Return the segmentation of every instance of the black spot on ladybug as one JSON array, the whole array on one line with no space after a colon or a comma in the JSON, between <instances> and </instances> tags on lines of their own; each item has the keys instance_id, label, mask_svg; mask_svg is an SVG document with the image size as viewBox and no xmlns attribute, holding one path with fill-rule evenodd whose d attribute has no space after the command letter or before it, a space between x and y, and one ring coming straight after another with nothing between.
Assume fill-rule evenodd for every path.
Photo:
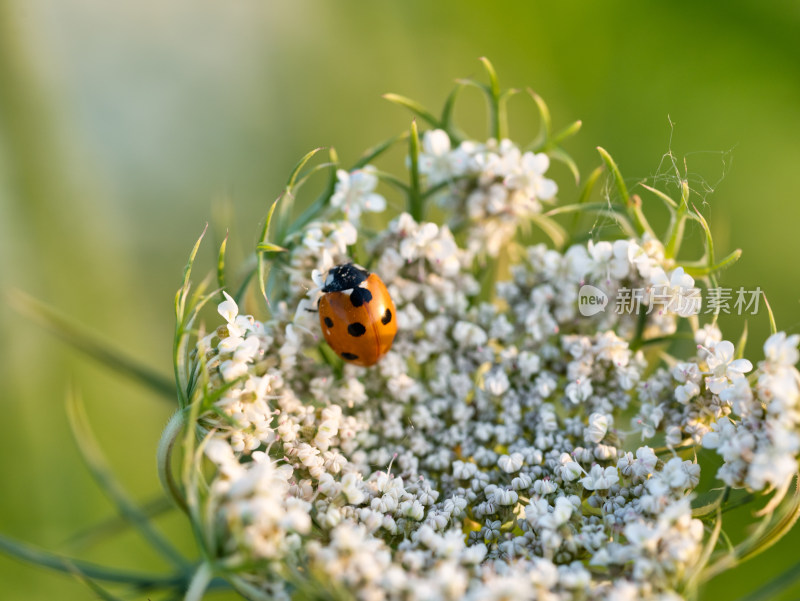
<instances>
[{"instance_id":1,"label":"black spot on ladybug","mask_svg":"<svg viewBox=\"0 0 800 601\"><path fill-rule=\"evenodd\" d=\"M331 318L326 316L325 318L324 316L324 321L325 325L329 328L333 327L334 323L332 319Z\"/></svg>"},{"instance_id":2,"label":"black spot on ladybug","mask_svg":"<svg viewBox=\"0 0 800 601\"><path fill-rule=\"evenodd\" d=\"M381 323L385 325L386 325L391 322L392 317L392 313L391 311L388 307L381 319Z\"/></svg>"},{"instance_id":3,"label":"black spot on ladybug","mask_svg":"<svg viewBox=\"0 0 800 601\"><path fill-rule=\"evenodd\" d=\"M355 322L348 325L348 332L351 336L358 337L362 336L366 332L366 328L359 322Z\"/></svg>"},{"instance_id":4,"label":"black spot on ladybug","mask_svg":"<svg viewBox=\"0 0 800 601\"><path fill-rule=\"evenodd\" d=\"M353 361L358 359L358 355L352 353L346 352L342 352L344 353L341 353L342 358L349 361Z\"/></svg>"},{"instance_id":5,"label":"black spot on ladybug","mask_svg":"<svg viewBox=\"0 0 800 601\"><path fill-rule=\"evenodd\" d=\"M372 301L373 295L367 288L355 287L349 297L351 302L354 307L358 307L362 306L366 302Z\"/></svg>"}]
</instances>

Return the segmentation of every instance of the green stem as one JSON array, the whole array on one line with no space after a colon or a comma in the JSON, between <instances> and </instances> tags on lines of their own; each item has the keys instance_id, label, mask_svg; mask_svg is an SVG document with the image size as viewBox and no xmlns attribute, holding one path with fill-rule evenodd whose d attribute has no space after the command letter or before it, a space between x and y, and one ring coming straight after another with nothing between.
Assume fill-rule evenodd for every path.
<instances>
[{"instance_id":1,"label":"green stem","mask_svg":"<svg viewBox=\"0 0 800 601\"><path fill-rule=\"evenodd\" d=\"M740 597L738 601L769 601L776 598L780 593L788 590L800 580L800 561L779 575L743 597Z\"/></svg>"},{"instance_id":2,"label":"green stem","mask_svg":"<svg viewBox=\"0 0 800 601\"><path fill-rule=\"evenodd\" d=\"M134 586L141 590L149 590L161 588L178 588L183 586L186 580L183 574L161 575L145 574L114 569L92 563L66 557L53 553L37 549L31 546L4 536L0 534L0 550L19 560L49 569L66 573L73 574L76 570L85 576L97 580L126 584Z\"/></svg>"},{"instance_id":3,"label":"green stem","mask_svg":"<svg viewBox=\"0 0 800 601\"><path fill-rule=\"evenodd\" d=\"M158 445L157 456L157 465L159 478L164 489L180 508L184 511L188 511L188 509L184 495L179 486L174 480L171 467L172 452L175 444L178 439L185 424L184 411L178 410L170 419L162 434L161 438Z\"/></svg>"},{"instance_id":4,"label":"green stem","mask_svg":"<svg viewBox=\"0 0 800 601\"><path fill-rule=\"evenodd\" d=\"M170 379L133 359L99 338L89 333L86 328L61 315L50 306L18 290L11 290L8 295L9 304L21 314L32 319L71 346L110 369L126 377L143 384L171 401L175 399L175 385Z\"/></svg>"},{"instance_id":5,"label":"green stem","mask_svg":"<svg viewBox=\"0 0 800 601\"><path fill-rule=\"evenodd\" d=\"M208 562L203 562L198 567L194 575L186 592L185 601L201 601L213 577L213 570L211 566Z\"/></svg>"},{"instance_id":6,"label":"green stem","mask_svg":"<svg viewBox=\"0 0 800 601\"><path fill-rule=\"evenodd\" d=\"M83 549L91 547L102 541L122 532L131 527L130 522L118 514L71 535L63 541L59 548L64 547L71 549ZM148 519L153 519L173 509L174 505L171 500L160 494L157 497L138 506L137 511Z\"/></svg>"},{"instance_id":7,"label":"green stem","mask_svg":"<svg viewBox=\"0 0 800 601\"><path fill-rule=\"evenodd\" d=\"M188 563L181 555L153 526L150 520L142 514L113 475L88 424L88 419L76 391L72 390L67 398L67 413L75 442L91 474L99 486L115 505L120 515L138 529L142 537L175 566L182 569L188 567Z\"/></svg>"}]
</instances>

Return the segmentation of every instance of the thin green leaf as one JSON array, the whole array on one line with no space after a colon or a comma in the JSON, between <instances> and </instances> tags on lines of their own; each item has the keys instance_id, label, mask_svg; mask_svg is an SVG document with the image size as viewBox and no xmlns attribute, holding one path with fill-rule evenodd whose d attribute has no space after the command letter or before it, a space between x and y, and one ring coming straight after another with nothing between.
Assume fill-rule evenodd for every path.
<instances>
[{"instance_id":1,"label":"thin green leaf","mask_svg":"<svg viewBox=\"0 0 800 601\"><path fill-rule=\"evenodd\" d=\"M555 146L559 144L564 140L578 133L582 126L582 120L577 120L565 127L555 134L549 142L549 145Z\"/></svg>"},{"instance_id":2,"label":"thin green leaf","mask_svg":"<svg viewBox=\"0 0 800 601\"><path fill-rule=\"evenodd\" d=\"M583 204L564 205L553 209L543 214L548 217L564 213L569 213L574 212L578 217L582 212L591 213L598 213L607 216L616 220L625 235L629 237L636 237L635 229L626 210L621 205L605 203L587 203Z\"/></svg>"},{"instance_id":3,"label":"thin green leaf","mask_svg":"<svg viewBox=\"0 0 800 601\"><path fill-rule=\"evenodd\" d=\"M615 181L617 189L624 205L631 206L631 198L627 186L617 165L608 152L603 147L597 147L599 154L611 173Z\"/></svg>"},{"instance_id":4,"label":"thin green leaf","mask_svg":"<svg viewBox=\"0 0 800 601\"><path fill-rule=\"evenodd\" d=\"M113 595L98 584L93 580L89 578L73 566L72 575L80 582L92 590L92 591L96 597L105 601L123 601L121 598Z\"/></svg>"},{"instance_id":5,"label":"thin green leaf","mask_svg":"<svg viewBox=\"0 0 800 601\"><path fill-rule=\"evenodd\" d=\"M310 160L319 152L325 148L323 147L319 147L310 151L300 159L291 172L286 185L286 190L291 191L296 185L297 178L298 178L301 171Z\"/></svg>"},{"instance_id":6,"label":"thin green leaf","mask_svg":"<svg viewBox=\"0 0 800 601\"><path fill-rule=\"evenodd\" d=\"M538 226L552 240L555 247L560 249L564 246L569 237L566 231L562 226L555 221L543 215L536 215L531 218L532 223Z\"/></svg>"},{"instance_id":7,"label":"thin green leaf","mask_svg":"<svg viewBox=\"0 0 800 601\"><path fill-rule=\"evenodd\" d=\"M501 93L496 72L490 61L485 57L480 57L480 60L487 72L489 77L490 83L488 88L483 88L488 91L488 100L490 108L490 137L500 140L505 136L504 127L504 118L503 109L501 105Z\"/></svg>"},{"instance_id":8,"label":"thin green leaf","mask_svg":"<svg viewBox=\"0 0 800 601\"><path fill-rule=\"evenodd\" d=\"M311 159L324 148L318 147L305 154L295 166L292 171L286 185L284 192L281 196L283 200L278 206L276 233L275 237L278 243L282 244L290 227L291 217L293 213L296 195L296 191L301 182L298 181L301 172Z\"/></svg>"},{"instance_id":9,"label":"thin green leaf","mask_svg":"<svg viewBox=\"0 0 800 601\"><path fill-rule=\"evenodd\" d=\"M204 387L200 401L201 404L200 411L210 410L212 406L224 397L233 388L242 384L248 379L249 375L244 375L227 382L225 382L222 386L216 387L213 391L208 389L207 382Z\"/></svg>"},{"instance_id":10,"label":"thin green leaf","mask_svg":"<svg viewBox=\"0 0 800 601\"><path fill-rule=\"evenodd\" d=\"M372 147L365 152L352 167L351 171L354 170L363 168L389 149L394 144L404 140L409 134L409 132L404 132L394 136Z\"/></svg>"},{"instance_id":11,"label":"thin green leaf","mask_svg":"<svg viewBox=\"0 0 800 601\"><path fill-rule=\"evenodd\" d=\"M256 251L261 252L267 253L274 252L286 252L289 250L285 248L271 243L267 242L265 243L259 243L256 247Z\"/></svg>"},{"instance_id":12,"label":"thin green leaf","mask_svg":"<svg viewBox=\"0 0 800 601\"><path fill-rule=\"evenodd\" d=\"M599 166L592 171L582 187L578 200L578 204L586 204L599 178L603 171L603 167Z\"/></svg>"},{"instance_id":13,"label":"thin green leaf","mask_svg":"<svg viewBox=\"0 0 800 601\"><path fill-rule=\"evenodd\" d=\"M176 325L173 346L173 361L178 395L179 407L182 408L188 405L191 386L190 354L189 341L192 327L200 310L216 293L204 294L208 280L204 280L192 296L187 301L188 283L183 291L179 291L179 295L183 297L180 301L176 301L176 309L179 303L183 307L182 312L177 314Z\"/></svg>"},{"instance_id":14,"label":"thin green leaf","mask_svg":"<svg viewBox=\"0 0 800 601\"><path fill-rule=\"evenodd\" d=\"M703 517L717 511L721 505L726 493L726 488L718 488L705 492L696 494L691 502L692 516L696 518Z\"/></svg>"},{"instance_id":15,"label":"thin green leaf","mask_svg":"<svg viewBox=\"0 0 800 601\"><path fill-rule=\"evenodd\" d=\"M642 348L648 346L665 343L671 343L677 340L695 340L692 333L679 332L669 335L650 338L642 340L637 348Z\"/></svg>"},{"instance_id":16,"label":"thin green leaf","mask_svg":"<svg viewBox=\"0 0 800 601\"><path fill-rule=\"evenodd\" d=\"M260 235L259 242L262 243L266 242L267 238L272 222L276 208L281 200L286 196L291 196L290 192L286 191L277 198L271 204Z\"/></svg>"},{"instance_id":17,"label":"thin green leaf","mask_svg":"<svg viewBox=\"0 0 800 601\"><path fill-rule=\"evenodd\" d=\"M772 335L778 332L777 328L775 318L765 292L762 291L763 298L767 309L770 323L770 329Z\"/></svg>"},{"instance_id":18,"label":"thin green leaf","mask_svg":"<svg viewBox=\"0 0 800 601\"><path fill-rule=\"evenodd\" d=\"M411 126L411 134L409 138L410 180L408 199L409 207L409 212L414 219L418 222L422 222L424 208L420 185L419 166L419 160L420 144L417 125L414 119Z\"/></svg>"},{"instance_id":19,"label":"thin green leaf","mask_svg":"<svg viewBox=\"0 0 800 601\"><path fill-rule=\"evenodd\" d=\"M228 237L227 233L221 244L217 263L217 281L218 287L222 292L226 287L225 259L225 255Z\"/></svg>"},{"instance_id":20,"label":"thin green leaf","mask_svg":"<svg viewBox=\"0 0 800 601\"><path fill-rule=\"evenodd\" d=\"M448 96L446 100L443 108L439 126L448 133L454 146L460 143L463 137L455 131L453 123L453 113L457 97L463 87L463 83L457 82Z\"/></svg>"},{"instance_id":21,"label":"thin green leaf","mask_svg":"<svg viewBox=\"0 0 800 601\"><path fill-rule=\"evenodd\" d=\"M742 256L742 249L737 249L716 264L702 267L697 267L690 263L684 265L685 272L693 277L700 277L713 274L733 265Z\"/></svg>"},{"instance_id":22,"label":"thin green leaf","mask_svg":"<svg viewBox=\"0 0 800 601\"><path fill-rule=\"evenodd\" d=\"M576 186L580 184L580 173L576 163L567 152L560 148L554 148L548 152L550 157L564 164L568 167L574 178Z\"/></svg>"},{"instance_id":23,"label":"thin green leaf","mask_svg":"<svg viewBox=\"0 0 800 601\"><path fill-rule=\"evenodd\" d=\"M683 179L681 187L681 198L676 210L671 211L671 221L666 235L667 243L665 247L665 258L670 259L676 257L680 249L683 237L688 208L690 189L687 181Z\"/></svg>"},{"instance_id":24,"label":"thin green leaf","mask_svg":"<svg viewBox=\"0 0 800 601\"><path fill-rule=\"evenodd\" d=\"M136 506L113 475L88 424L88 420L85 409L77 392L71 387L66 399L67 414L74 440L89 471L95 481L116 507L119 514L130 522L140 533L142 537L175 566L182 569L187 567L188 563L168 541L152 525L147 516L141 514Z\"/></svg>"},{"instance_id":25,"label":"thin green leaf","mask_svg":"<svg viewBox=\"0 0 800 601\"><path fill-rule=\"evenodd\" d=\"M736 348L736 359L742 359L744 356L747 341L748 337L748 322L745 320L743 328L742 333L738 341Z\"/></svg>"},{"instance_id":26,"label":"thin green leaf","mask_svg":"<svg viewBox=\"0 0 800 601\"><path fill-rule=\"evenodd\" d=\"M668 208L677 209L678 205L673 199L663 192L655 188L649 186L641 182L639 185L652 193L662 200L666 204Z\"/></svg>"},{"instance_id":27,"label":"thin green leaf","mask_svg":"<svg viewBox=\"0 0 800 601\"><path fill-rule=\"evenodd\" d=\"M394 175L390 173L378 170L373 173L381 180L397 188L408 195L411 194L411 187L407 184Z\"/></svg>"},{"instance_id":28,"label":"thin green leaf","mask_svg":"<svg viewBox=\"0 0 800 601\"><path fill-rule=\"evenodd\" d=\"M648 312L645 306L641 305L639 310L634 338L630 345L632 350L638 350L644 343L643 337L645 328L647 323Z\"/></svg>"},{"instance_id":29,"label":"thin green leaf","mask_svg":"<svg viewBox=\"0 0 800 601\"><path fill-rule=\"evenodd\" d=\"M508 133L509 129L508 124L508 112L507 108L509 99L516 94L519 93L519 90L512 88L501 91L497 101L498 117L498 133L497 140L508 139Z\"/></svg>"},{"instance_id":30,"label":"thin green leaf","mask_svg":"<svg viewBox=\"0 0 800 601\"><path fill-rule=\"evenodd\" d=\"M598 166L592 171L581 189L577 203L579 205L587 205L590 197L599 178L603 171L603 166ZM574 234L577 230L580 218L580 212L576 212L573 219L571 231ZM609 203L603 203L607 206L614 206Z\"/></svg>"},{"instance_id":31,"label":"thin green leaf","mask_svg":"<svg viewBox=\"0 0 800 601\"><path fill-rule=\"evenodd\" d=\"M181 369L186 353L186 326L192 319L187 304L189 297L191 272L199 247L208 228L207 223L190 253L188 261L184 269L182 285L176 293L175 303L176 327L173 345L173 365L180 408L188 405L188 396L187 392L188 378L185 370Z\"/></svg>"},{"instance_id":32,"label":"thin green leaf","mask_svg":"<svg viewBox=\"0 0 800 601\"><path fill-rule=\"evenodd\" d=\"M694 216L701 226L705 234L706 242L706 265L710 266L714 265L715 259L713 238L708 223L696 206L693 205Z\"/></svg>"},{"instance_id":33,"label":"thin green leaf","mask_svg":"<svg viewBox=\"0 0 800 601\"><path fill-rule=\"evenodd\" d=\"M621 215L624 219L628 220L627 211L619 205L600 202L595 203L578 203L567 205L558 206L543 213L543 215L549 217L561 214L575 212L598 213L612 213L616 215Z\"/></svg>"},{"instance_id":34,"label":"thin green leaf","mask_svg":"<svg viewBox=\"0 0 800 601\"><path fill-rule=\"evenodd\" d=\"M86 327L75 323L60 314L48 305L18 290L11 290L8 295L9 304L22 314L28 317L73 347L103 365L120 374L144 385L171 401L175 400L175 383L166 376L140 363L136 360L126 355L105 341L87 331Z\"/></svg>"},{"instance_id":35,"label":"thin green leaf","mask_svg":"<svg viewBox=\"0 0 800 601\"><path fill-rule=\"evenodd\" d=\"M426 189L422 195L423 199L427 199L444 189L449 188L459 181L468 179L472 177L470 174L461 175L453 177L448 180L440 182Z\"/></svg>"},{"instance_id":36,"label":"thin green leaf","mask_svg":"<svg viewBox=\"0 0 800 601\"><path fill-rule=\"evenodd\" d=\"M332 163L328 162L326 162L315 165L301 175L296 181L292 189L293 196L295 196L301 187L315 174L331 167ZM335 164L338 168L338 164Z\"/></svg>"},{"instance_id":37,"label":"thin green leaf","mask_svg":"<svg viewBox=\"0 0 800 601\"><path fill-rule=\"evenodd\" d=\"M289 185L286 190L278 199L276 199L272 204L268 212L263 229L259 245L268 244L267 238L275 209L279 202L286 197L292 197ZM269 308L269 301L266 288L265 275L265 254L260 252L257 255L257 266L256 271L258 278L259 290ZM297 165L299 169L313 156L310 152L306 159ZM279 227L278 239L282 240L283 236L281 236ZM284 200L282 207L288 203ZM292 177L289 182L293 181Z\"/></svg>"},{"instance_id":38,"label":"thin green leaf","mask_svg":"<svg viewBox=\"0 0 800 601\"><path fill-rule=\"evenodd\" d=\"M337 180L337 173L339 166L339 161L338 156L334 148L329 148L329 155L330 160L328 164L330 170L328 183L325 189L317 198L291 225L285 237L286 238L299 231L322 212L334 191ZM285 241L281 240L282 244Z\"/></svg>"},{"instance_id":39,"label":"thin green leaf","mask_svg":"<svg viewBox=\"0 0 800 601\"><path fill-rule=\"evenodd\" d=\"M404 96L392 93L388 93L381 96L385 99L393 103L404 107L408 109L413 113L431 125L435 128L439 128L440 124L436 117L429 111L427 109L417 102Z\"/></svg>"},{"instance_id":40,"label":"thin green leaf","mask_svg":"<svg viewBox=\"0 0 800 601\"><path fill-rule=\"evenodd\" d=\"M540 117L540 124L539 131L534 139L528 146L537 151L545 148L551 138L551 132L552 126L550 112L548 106L541 97L531 89L527 87L527 91L534 101L537 107Z\"/></svg>"}]
</instances>

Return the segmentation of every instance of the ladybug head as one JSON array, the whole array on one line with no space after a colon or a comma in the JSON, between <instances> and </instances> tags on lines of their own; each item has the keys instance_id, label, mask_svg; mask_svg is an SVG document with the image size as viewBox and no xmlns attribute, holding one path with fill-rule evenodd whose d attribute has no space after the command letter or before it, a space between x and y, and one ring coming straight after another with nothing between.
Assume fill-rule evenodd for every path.
<instances>
[{"instance_id":1,"label":"ladybug head","mask_svg":"<svg viewBox=\"0 0 800 601\"><path fill-rule=\"evenodd\" d=\"M352 263L349 263L333 267L326 274L322 291L323 293L334 292L339 292L354 289L364 282L370 276L369 272L365 269Z\"/></svg>"}]
</instances>

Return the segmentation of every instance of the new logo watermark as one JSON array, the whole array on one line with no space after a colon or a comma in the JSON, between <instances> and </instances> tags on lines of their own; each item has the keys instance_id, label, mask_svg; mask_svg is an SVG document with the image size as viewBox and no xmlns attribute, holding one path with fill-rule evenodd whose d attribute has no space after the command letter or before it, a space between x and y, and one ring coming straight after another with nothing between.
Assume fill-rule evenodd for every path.
<instances>
[{"instance_id":1,"label":"new logo watermark","mask_svg":"<svg viewBox=\"0 0 800 601\"><path fill-rule=\"evenodd\" d=\"M580 288L578 296L578 305L579 311L582 315L587 317L592 316L604 310L609 301L608 296L603 290L591 285L585 284Z\"/></svg>"},{"instance_id":2,"label":"new logo watermark","mask_svg":"<svg viewBox=\"0 0 800 601\"><path fill-rule=\"evenodd\" d=\"M666 286L652 286L644 288L632 288L622 287L616 290L611 310L619 314L649 314L654 311L672 313L686 317L690 315L719 313L744 315L742 314L757 314L763 293L759 286L749 290L741 287L737 290L719 287L706 289L704 298L699 288L672 287ZM578 308L581 315L589 317L605 311L610 301L608 293L598 287L585 283L578 291Z\"/></svg>"}]
</instances>

